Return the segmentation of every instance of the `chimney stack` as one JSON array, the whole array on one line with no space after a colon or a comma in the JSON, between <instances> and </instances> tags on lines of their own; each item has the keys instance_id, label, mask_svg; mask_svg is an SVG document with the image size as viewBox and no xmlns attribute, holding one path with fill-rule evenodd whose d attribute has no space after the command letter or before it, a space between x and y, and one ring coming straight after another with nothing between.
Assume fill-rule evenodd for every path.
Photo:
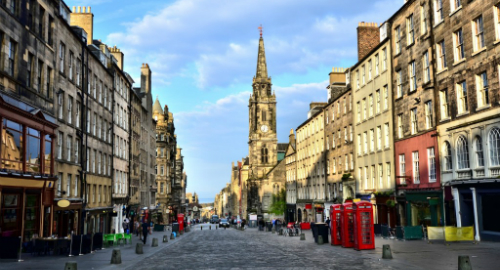
<instances>
[{"instance_id":1,"label":"chimney stack","mask_svg":"<svg viewBox=\"0 0 500 270\"><path fill-rule=\"evenodd\" d=\"M110 53L114 56L117 61L117 64L120 69L123 70L124 64L124 55L119 48L118 49L116 45L113 47L109 48Z\"/></svg>"},{"instance_id":2,"label":"chimney stack","mask_svg":"<svg viewBox=\"0 0 500 270\"><path fill-rule=\"evenodd\" d=\"M149 93L151 92L151 71L148 64L147 63L143 63L141 69L141 88L142 92Z\"/></svg>"},{"instance_id":3,"label":"chimney stack","mask_svg":"<svg viewBox=\"0 0 500 270\"><path fill-rule=\"evenodd\" d=\"M379 44L380 40L380 31L378 27L377 23L372 23L360 22L358 25L357 30L358 44L357 42L358 48L358 61L364 57L374 48Z\"/></svg>"},{"instance_id":4,"label":"chimney stack","mask_svg":"<svg viewBox=\"0 0 500 270\"><path fill-rule=\"evenodd\" d=\"M77 26L83 29L84 29L87 34L87 45L89 45L93 43L93 15L91 12L91 8L89 7L83 7L78 6L75 13L75 7L72 8L73 12L71 13L70 14L70 25L73 26Z\"/></svg>"}]
</instances>

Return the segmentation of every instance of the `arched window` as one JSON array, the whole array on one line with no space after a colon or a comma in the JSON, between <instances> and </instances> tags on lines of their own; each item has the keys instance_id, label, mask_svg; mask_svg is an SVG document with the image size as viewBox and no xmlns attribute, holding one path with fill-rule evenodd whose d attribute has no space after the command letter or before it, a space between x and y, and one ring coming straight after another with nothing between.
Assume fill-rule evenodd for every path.
<instances>
[{"instance_id":1,"label":"arched window","mask_svg":"<svg viewBox=\"0 0 500 270\"><path fill-rule=\"evenodd\" d=\"M452 170L452 163L451 148L449 142L445 141L443 145L444 166L444 170Z\"/></svg>"},{"instance_id":2,"label":"arched window","mask_svg":"<svg viewBox=\"0 0 500 270\"><path fill-rule=\"evenodd\" d=\"M500 164L500 129L496 128L493 128L489 133L489 142L490 156L491 166L499 166Z\"/></svg>"},{"instance_id":3,"label":"arched window","mask_svg":"<svg viewBox=\"0 0 500 270\"><path fill-rule=\"evenodd\" d=\"M467 139L463 136L459 136L457 140L456 154L457 162L457 169L467 169L470 167L469 165L468 148L468 144Z\"/></svg>"},{"instance_id":4,"label":"arched window","mask_svg":"<svg viewBox=\"0 0 500 270\"><path fill-rule=\"evenodd\" d=\"M478 167L483 167L484 165L484 160L482 142L481 137L477 136L476 137L474 141L474 151L475 149L477 163L476 163Z\"/></svg>"}]
</instances>

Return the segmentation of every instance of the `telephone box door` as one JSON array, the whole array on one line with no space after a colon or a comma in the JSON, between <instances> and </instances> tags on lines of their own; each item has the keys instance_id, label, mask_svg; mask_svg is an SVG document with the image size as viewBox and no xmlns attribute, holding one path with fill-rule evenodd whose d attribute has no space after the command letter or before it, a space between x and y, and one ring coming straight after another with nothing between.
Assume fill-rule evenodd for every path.
<instances>
[{"instance_id":1,"label":"telephone box door","mask_svg":"<svg viewBox=\"0 0 500 270\"><path fill-rule=\"evenodd\" d=\"M341 239L341 220L340 216L341 214L340 207L341 209L341 204L335 204L331 206L330 207L330 217L331 241L331 245L340 245L342 244Z\"/></svg>"},{"instance_id":2,"label":"telephone box door","mask_svg":"<svg viewBox=\"0 0 500 270\"><path fill-rule=\"evenodd\" d=\"M362 201L353 204L353 213L355 218L354 227L355 236L354 247L356 250L371 249L375 248L374 238L373 219L373 206L370 202Z\"/></svg>"},{"instance_id":3,"label":"telephone box door","mask_svg":"<svg viewBox=\"0 0 500 270\"><path fill-rule=\"evenodd\" d=\"M347 248L354 247L354 219L352 209L352 203L344 203L341 207L341 237L342 247L343 247Z\"/></svg>"}]
</instances>

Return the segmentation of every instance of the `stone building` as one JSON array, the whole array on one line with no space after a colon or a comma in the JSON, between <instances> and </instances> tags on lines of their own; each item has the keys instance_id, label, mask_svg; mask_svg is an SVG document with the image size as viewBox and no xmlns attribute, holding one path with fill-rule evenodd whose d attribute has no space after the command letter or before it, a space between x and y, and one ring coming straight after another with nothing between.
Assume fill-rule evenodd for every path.
<instances>
[{"instance_id":1,"label":"stone building","mask_svg":"<svg viewBox=\"0 0 500 270\"><path fill-rule=\"evenodd\" d=\"M442 224L442 205L435 203L443 198L440 188L439 155L436 128L436 103L434 69L432 65L434 44L432 32L434 23L430 19L434 17L432 9L435 5L432 1L416 1L412 0L406 2L388 21L390 29L392 68L392 84L394 104L394 146L398 209L402 226L429 225L437 226Z\"/></svg>"},{"instance_id":2,"label":"stone building","mask_svg":"<svg viewBox=\"0 0 500 270\"><path fill-rule=\"evenodd\" d=\"M297 199L296 203L297 211L297 218L299 222L322 222L324 213L326 172L325 161L325 157L326 153L324 145L325 140L324 123L324 113L323 109L327 103L317 102L311 102L307 120L297 127L296 155L297 175Z\"/></svg>"},{"instance_id":3,"label":"stone building","mask_svg":"<svg viewBox=\"0 0 500 270\"><path fill-rule=\"evenodd\" d=\"M295 134L293 128L290 131L288 147L285 156L286 182L286 209L285 218L287 222L294 222L297 220L296 213L297 209L296 205L297 201L297 172L296 157L297 159L296 150L296 141Z\"/></svg>"},{"instance_id":4,"label":"stone building","mask_svg":"<svg viewBox=\"0 0 500 270\"><path fill-rule=\"evenodd\" d=\"M500 174L500 139L499 74L500 60L498 55L500 38L500 2L491 0L483 1L457 1L458 6L452 1L439 1L443 8L433 10L432 45L435 49L435 60L432 67L435 71L436 99L438 126L437 130L439 146L436 150L436 157L439 153L441 180L443 184L445 209L437 208L445 213L445 225L450 226L475 226L475 240L499 240L500 222L494 215L496 200L500 194L500 184L496 180Z\"/></svg>"},{"instance_id":5,"label":"stone building","mask_svg":"<svg viewBox=\"0 0 500 270\"><path fill-rule=\"evenodd\" d=\"M272 202L272 195L277 194L280 189L285 187L285 163L278 160L278 148L285 150L285 146L279 146L277 141L276 118L276 96L271 87L271 78L268 76L264 44L262 33L259 42L256 76L253 79L253 91L249 100L249 160L247 186L247 214L254 213L265 216L263 218L271 218L267 215Z\"/></svg>"},{"instance_id":6,"label":"stone building","mask_svg":"<svg viewBox=\"0 0 500 270\"><path fill-rule=\"evenodd\" d=\"M168 111L168 107L166 104L163 111L157 97L153 109L153 118L157 121L156 132L156 168L157 172L156 177L156 182L159 189L157 196L157 202L159 203L161 211L164 217L164 222L169 221L169 207L172 202L172 192L173 178L175 171L172 169L175 162L176 152L176 141L174 135L173 114Z\"/></svg>"},{"instance_id":7,"label":"stone building","mask_svg":"<svg viewBox=\"0 0 500 270\"><path fill-rule=\"evenodd\" d=\"M0 127L2 139L0 145L0 206L2 213L10 213L7 217L2 214L0 221L1 237L20 237L23 242L30 241L33 235L48 236L53 235L54 188L59 182L54 164L55 144L58 140L56 129L60 123L56 120L54 78L59 61L57 45L59 44L55 37L56 26L55 19L61 12L55 1L23 1L24 5L16 5L17 1L3 1L0 5Z\"/></svg>"},{"instance_id":8,"label":"stone building","mask_svg":"<svg viewBox=\"0 0 500 270\"><path fill-rule=\"evenodd\" d=\"M141 187L141 204L140 202L141 207L147 207L150 209L156 209L156 202L157 184L155 180L156 176L155 168L156 164L156 121L153 117L152 84L151 86L152 73L148 64L143 64L141 67L141 86L142 100L141 123Z\"/></svg>"},{"instance_id":9,"label":"stone building","mask_svg":"<svg viewBox=\"0 0 500 270\"><path fill-rule=\"evenodd\" d=\"M324 109L324 136L325 158L326 168L325 213L329 215L330 205L337 203L343 203L347 199L353 199L356 195L356 188L354 179L353 132L353 99L351 89L347 87L346 80L346 74L347 70L343 68L333 68L329 75L328 98L328 102Z\"/></svg>"},{"instance_id":10,"label":"stone building","mask_svg":"<svg viewBox=\"0 0 500 270\"><path fill-rule=\"evenodd\" d=\"M370 36L370 38L377 39L370 44L374 45L370 51L366 51L366 55L360 54L361 59L349 70L352 74L350 84L354 99L353 103L356 111L353 118L354 126L354 148L356 169L357 189L358 197L372 202L375 207L375 223L382 224L390 224L393 228L396 224L396 218L395 211L386 205L386 201L390 198L394 199L395 184L394 177L394 157L392 96L391 72L390 43L387 37ZM366 32L371 28L373 33L380 33L377 24L373 23L366 27L366 23L360 23L358 30L364 28ZM386 28L387 24L380 26ZM377 43L380 37L381 42ZM361 38L365 37L357 35Z\"/></svg>"},{"instance_id":11,"label":"stone building","mask_svg":"<svg viewBox=\"0 0 500 270\"><path fill-rule=\"evenodd\" d=\"M184 157L182 154L182 148L178 147L176 149L174 168L172 182L172 195L171 204L173 213L173 217L177 217L177 214L181 214L185 213L186 207L187 206L186 199L187 176L184 171ZM173 136L176 138L176 135Z\"/></svg>"},{"instance_id":12,"label":"stone building","mask_svg":"<svg viewBox=\"0 0 500 270\"><path fill-rule=\"evenodd\" d=\"M141 169L140 171L141 163L141 146L140 148L141 140L141 122L142 102L142 98L145 93L142 93L140 88L131 88L129 97L130 103L130 128L129 132L130 136L129 143L130 148L129 183L130 183L129 192L128 211L133 217L140 207L141 197Z\"/></svg>"}]
</instances>

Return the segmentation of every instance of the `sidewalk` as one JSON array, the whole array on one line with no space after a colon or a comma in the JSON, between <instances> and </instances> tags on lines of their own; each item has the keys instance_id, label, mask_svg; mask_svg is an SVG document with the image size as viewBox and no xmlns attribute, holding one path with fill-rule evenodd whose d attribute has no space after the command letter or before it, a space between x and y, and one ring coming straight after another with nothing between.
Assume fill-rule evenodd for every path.
<instances>
[{"instance_id":1,"label":"sidewalk","mask_svg":"<svg viewBox=\"0 0 500 270\"><path fill-rule=\"evenodd\" d=\"M153 232L152 235L148 235L146 245L143 246L144 254L135 254L136 243L140 241L134 234L132 237L132 245L128 244L121 246L111 247L96 251L92 254L87 254L80 256L69 257L67 256L55 256L51 255L41 256L33 256L23 253L22 256L23 262L19 262L12 260L0 260L0 269L4 270L25 269L42 269L46 270L53 269L59 270L64 269L65 263L69 261L73 261L77 262L78 269L125 269L139 262L165 248L180 242L189 237L193 232L185 233L181 236L177 235L176 240L170 240L171 231L168 230L164 232ZM122 264L114 265L110 265L112 250L119 247L121 254ZM158 237L158 247L151 247L152 239ZM168 243L163 243L163 235L168 235L169 238Z\"/></svg>"},{"instance_id":2,"label":"sidewalk","mask_svg":"<svg viewBox=\"0 0 500 270\"><path fill-rule=\"evenodd\" d=\"M477 244L466 242L458 243L449 243L446 245L442 242L434 242L430 244L423 240L411 240L405 241L386 239L379 237L375 237L375 249L358 251L351 248L343 248L340 246L332 246L329 238L329 243L321 246L315 244L311 230L303 230L306 237L306 241L300 241L300 237L285 237L267 232L260 232L255 228L248 228L242 233L254 233L267 234L271 237L280 241L295 241L300 242L312 252L316 249L326 249L336 253L373 260L380 261L386 264L393 269L418 269L429 270L433 269L446 270L454 270L458 269L458 255L466 255L470 257L471 264L474 270L483 269L499 269L500 261L500 243L494 242L480 242ZM386 244L390 245L393 256L393 260L382 260L382 247Z\"/></svg>"}]
</instances>

